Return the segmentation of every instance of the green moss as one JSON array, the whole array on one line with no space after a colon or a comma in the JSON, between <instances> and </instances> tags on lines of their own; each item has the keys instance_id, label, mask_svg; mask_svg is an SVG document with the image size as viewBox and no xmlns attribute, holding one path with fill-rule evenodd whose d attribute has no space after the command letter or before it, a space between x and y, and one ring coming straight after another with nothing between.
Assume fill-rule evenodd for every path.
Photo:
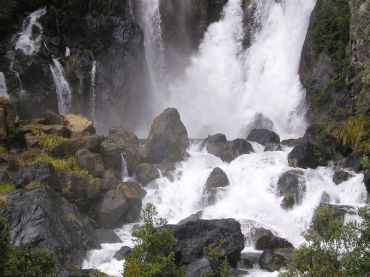
<instances>
[{"instance_id":1,"label":"green moss","mask_svg":"<svg viewBox=\"0 0 370 277\"><path fill-rule=\"evenodd\" d=\"M11 183L0 183L0 195L3 195L8 193L14 190L15 190L15 185Z\"/></svg>"},{"instance_id":2,"label":"green moss","mask_svg":"<svg viewBox=\"0 0 370 277\"><path fill-rule=\"evenodd\" d=\"M61 136L53 134L47 134L40 129L35 128L32 132L32 134L37 140L39 144L42 148L49 148L58 144L65 140L66 139Z\"/></svg>"},{"instance_id":3,"label":"green moss","mask_svg":"<svg viewBox=\"0 0 370 277\"><path fill-rule=\"evenodd\" d=\"M35 189L49 187L47 186L49 185L45 184L35 181L34 181L30 183L25 187L27 190L31 190Z\"/></svg>"},{"instance_id":4,"label":"green moss","mask_svg":"<svg viewBox=\"0 0 370 277\"><path fill-rule=\"evenodd\" d=\"M53 166L58 172L62 172L69 171L76 167L77 165L76 159L74 157L64 158L57 158L46 154L42 154L40 155L35 157L25 162L28 164L34 164L40 162L47 162L53 165Z\"/></svg>"}]
</instances>

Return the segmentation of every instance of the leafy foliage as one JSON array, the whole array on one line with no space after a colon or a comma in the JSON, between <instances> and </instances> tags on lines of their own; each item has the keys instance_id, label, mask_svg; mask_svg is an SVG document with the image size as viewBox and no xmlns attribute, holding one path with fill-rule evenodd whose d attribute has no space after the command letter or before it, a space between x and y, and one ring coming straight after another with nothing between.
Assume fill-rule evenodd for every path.
<instances>
[{"instance_id":1,"label":"leafy foliage","mask_svg":"<svg viewBox=\"0 0 370 277\"><path fill-rule=\"evenodd\" d=\"M370 125L370 120L366 117L356 116L358 117L351 117L346 121L335 131L335 135L338 139L342 141L342 143L350 146L355 151L360 151L367 150L370 145L370 135L369 131Z\"/></svg>"},{"instance_id":2,"label":"leafy foliage","mask_svg":"<svg viewBox=\"0 0 370 277\"><path fill-rule=\"evenodd\" d=\"M7 277L37 277L41 276L46 277L50 277L59 276L56 262L52 253L45 249L32 249L29 245L20 247L16 247L10 243L9 228L4 218L0 217L0 276Z\"/></svg>"},{"instance_id":3,"label":"leafy foliage","mask_svg":"<svg viewBox=\"0 0 370 277\"><path fill-rule=\"evenodd\" d=\"M132 234L135 238L136 245L127 257L124 269L124 277L175 277L182 276L182 272L175 266L175 257L173 249L174 241L174 236L172 231L162 227L168 222L162 218L157 218L157 211L153 204L147 204L142 213L144 224Z\"/></svg>"},{"instance_id":4,"label":"leafy foliage","mask_svg":"<svg viewBox=\"0 0 370 277\"><path fill-rule=\"evenodd\" d=\"M279 275L282 277L314 277L318 276L335 277L357 277L364 276L364 272L370 272L370 211L368 207L359 212L363 219L363 223L350 223L345 225L337 218L333 217L333 212L329 205L324 204L320 206L316 211L309 229L305 234L307 242L293 252L292 261L287 271Z\"/></svg>"}]
</instances>

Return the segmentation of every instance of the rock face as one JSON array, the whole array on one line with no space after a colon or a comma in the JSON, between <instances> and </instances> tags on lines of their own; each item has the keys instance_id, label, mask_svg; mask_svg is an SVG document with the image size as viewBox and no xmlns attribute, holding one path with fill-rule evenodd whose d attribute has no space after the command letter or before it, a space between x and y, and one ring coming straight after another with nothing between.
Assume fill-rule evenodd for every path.
<instances>
[{"instance_id":1,"label":"rock face","mask_svg":"<svg viewBox=\"0 0 370 277\"><path fill-rule=\"evenodd\" d=\"M212 270L212 266L211 261L207 258L203 257L203 258L197 260L187 265L185 275L187 277L198 277L207 276Z\"/></svg>"},{"instance_id":2,"label":"rock face","mask_svg":"<svg viewBox=\"0 0 370 277\"><path fill-rule=\"evenodd\" d=\"M116 227L121 225L125 222L131 222L138 219L141 211L142 203L142 199L145 193L137 184L133 183L122 183L115 189L110 190L104 194L98 209L98 215L100 224L105 227Z\"/></svg>"},{"instance_id":3,"label":"rock face","mask_svg":"<svg viewBox=\"0 0 370 277\"><path fill-rule=\"evenodd\" d=\"M104 168L104 164L100 155L93 153L86 149L81 149L77 151L75 155L77 162L79 166L88 170L90 174L96 177L103 177L105 169Z\"/></svg>"},{"instance_id":4,"label":"rock face","mask_svg":"<svg viewBox=\"0 0 370 277\"><path fill-rule=\"evenodd\" d=\"M204 192L206 196L206 200L207 204L213 204L215 201L216 194L217 192L217 188L225 187L229 185L229 180L225 172L221 169L217 167L213 169L206 182Z\"/></svg>"},{"instance_id":5,"label":"rock face","mask_svg":"<svg viewBox=\"0 0 370 277\"><path fill-rule=\"evenodd\" d=\"M206 247L211 245L216 246L216 245L220 246L221 259L227 257L231 265L235 266L240 257L240 253L244 247L244 237L241 231L240 223L233 219L223 219L221 220L198 220L179 225L167 226L173 230L176 241L175 249L176 261L179 265L190 264L202 258L206 253L204 252Z\"/></svg>"},{"instance_id":6,"label":"rock face","mask_svg":"<svg viewBox=\"0 0 370 277\"><path fill-rule=\"evenodd\" d=\"M127 246L123 246L121 249L116 252L113 258L117 259L118 260L123 260L132 250L131 248Z\"/></svg>"},{"instance_id":7,"label":"rock face","mask_svg":"<svg viewBox=\"0 0 370 277\"><path fill-rule=\"evenodd\" d=\"M65 140L54 146L49 149L49 153L53 155L58 157L74 155L78 150L82 149L86 149L92 151L96 150L101 143L102 143L103 139L102 137L94 135L90 135L88 136L84 136L82 137Z\"/></svg>"},{"instance_id":8,"label":"rock face","mask_svg":"<svg viewBox=\"0 0 370 277\"><path fill-rule=\"evenodd\" d=\"M324 152L317 146L309 142L305 142L293 148L293 150L289 153L288 157L289 165L293 167L308 168L316 168L319 166L324 166L328 165L329 157L328 153Z\"/></svg>"},{"instance_id":9,"label":"rock face","mask_svg":"<svg viewBox=\"0 0 370 277\"><path fill-rule=\"evenodd\" d=\"M364 176L364 182L367 192L370 193L370 172L368 171L367 171Z\"/></svg>"},{"instance_id":10,"label":"rock face","mask_svg":"<svg viewBox=\"0 0 370 277\"><path fill-rule=\"evenodd\" d=\"M353 175L344 170L339 168L335 168L334 170L333 177L333 182L338 185L345 181L348 181Z\"/></svg>"},{"instance_id":11,"label":"rock face","mask_svg":"<svg viewBox=\"0 0 370 277\"><path fill-rule=\"evenodd\" d=\"M180 116L177 110L172 108L169 108L155 118L151 126L149 135L146 141L146 148L149 160L154 163L159 163L164 160L177 161L181 160L185 157L186 150L189 145L189 140L187 131L180 118Z\"/></svg>"},{"instance_id":12,"label":"rock face","mask_svg":"<svg viewBox=\"0 0 370 277\"><path fill-rule=\"evenodd\" d=\"M276 271L287 265L288 262L284 256L275 251L267 250L263 252L258 261L261 268L269 271L272 272Z\"/></svg>"},{"instance_id":13,"label":"rock face","mask_svg":"<svg viewBox=\"0 0 370 277\"><path fill-rule=\"evenodd\" d=\"M295 204L300 204L304 196L306 189L306 182L304 178L304 172L300 170L291 170L282 174L279 179L277 185L277 191L279 196L283 196L284 198L282 206L285 208L291 208ZM288 199L292 199L292 203L288 203Z\"/></svg>"},{"instance_id":14,"label":"rock face","mask_svg":"<svg viewBox=\"0 0 370 277\"><path fill-rule=\"evenodd\" d=\"M258 229L256 233L257 239L255 244L255 248L258 250L273 250L281 248L293 248L293 246L291 243L284 239L274 235L271 231L266 229L262 228Z\"/></svg>"},{"instance_id":15,"label":"rock face","mask_svg":"<svg viewBox=\"0 0 370 277\"><path fill-rule=\"evenodd\" d=\"M273 143L280 143L280 137L274 132L269 130L263 129L253 129L247 137L248 142L249 141L256 142L265 146L268 144Z\"/></svg>"},{"instance_id":16,"label":"rock face","mask_svg":"<svg viewBox=\"0 0 370 277\"><path fill-rule=\"evenodd\" d=\"M55 253L61 266L69 268L79 268L86 254L86 250L98 246L94 238L91 227L84 217L78 211L75 206L71 204L63 198L61 198L51 190L43 188L28 191L22 189L11 192L7 196L10 205L5 207L1 211L8 221L10 226L11 239L15 245L23 245L30 243L33 247L46 248Z\"/></svg>"},{"instance_id":17,"label":"rock face","mask_svg":"<svg viewBox=\"0 0 370 277\"><path fill-rule=\"evenodd\" d=\"M4 140L11 130L13 128L14 128L16 116L16 112L14 103L6 99L2 98L0 98L0 140Z\"/></svg>"},{"instance_id":18,"label":"rock face","mask_svg":"<svg viewBox=\"0 0 370 277\"><path fill-rule=\"evenodd\" d=\"M151 182L152 181L160 177L160 175L157 167L151 164L147 163L143 163L136 166L135 170L135 174L138 181L144 186L145 186Z\"/></svg>"},{"instance_id":19,"label":"rock face","mask_svg":"<svg viewBox=\"0 0 370 277\"><path fill-rule=\"evenodd\" d=\"M48 185L55 188L58 188L58 179L54 167L49 163L43 162L39 162L34 164L21 167L15 172L14 177L14 181L17 188L22 188L31 183L32 182L37 182L41 184Z\"/></svg>"},{"instance_id":20,"label":"rock face","mask_svg":"<svg viewBox=\"0 0 370 277\"><path fill-rule=\"evenodd\" d=\"M250 143L245 140L241 139L237 139L232 141L227 141L226 136L222 134L217 134L207 138L206 145L207 152L220 158L225 162L230 162L241 155L246 154L253 152L253 149Z\"/></svg>"}]
</instances>

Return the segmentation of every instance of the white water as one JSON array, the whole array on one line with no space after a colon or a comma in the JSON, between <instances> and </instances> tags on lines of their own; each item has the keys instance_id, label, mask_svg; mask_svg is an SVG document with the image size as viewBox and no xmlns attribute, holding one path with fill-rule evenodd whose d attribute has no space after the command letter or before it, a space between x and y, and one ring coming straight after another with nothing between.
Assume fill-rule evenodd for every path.
<instances>
[{"instance_id":1,"label":"white water","mask_svg":"<svg viewBox=\"0 0 370 277\"><path fill-rule=\"evenodd\" d=\"M4 98L8 99L10 98L8 93L7 92L6 80L4 75L3 72L0 72L0 97L4 97Z\"/></svg>"},{"instance_id":2,"label":"white water","mask_svg":"<svg viewBox=\"0 0 370 277\"><path fill-rule=\"evenodd\" d=\"M185 77L180 78L169 87L171 94L170 99L160 98L164 106L173 106L179 109L182 118L191 136L196 137L218 132L226 133L229 138L246 135L247 126L252 123L256 115L260 113L274 122L273 128L284 138L301 136L306 129L304 101L304 93L299 82L298 69L301 51L309 21L310 15L316 0L288 0L277 3L273 0L251 1L257 8L256 18L260 21L261 28L256 32L251 47L245 50L242 46L243 34L241 0L229 0L225 7L222 19L209 27L197 55L191 57L191 65L186 71ZM246 251L253 249L253 242L249 240L249 231L256 227L265 227L298 246L304 241L302 234L309 226L314 210L319 204L324 192L330 195L330 203L359 206L366 202L366 192L363 182L363 175L358 175L337 186L332 181L333 167L324 167L303 170L307 187L305 195L301 204L288 211L281 208L281 198L277 196L276 185L281 174L291 169L288 164L287 156L291 149L287 147L277 152L264 152L262 146L254 143L255 153L241 156L228 164L195 145L189 148L190 159L177 164L174 181L161 177L146 187L147 193L143 204L151 202L158 208L159 216L167 218L170 223L175 223L202 209L204 219L223 218L235 218L241 223L246 239ZM119 275L124 265L113 258L114 254L122 245L103 245L101 250L90 251L83 268L96 268L112 275ZM201 203L205 183L210 173L216 166L226 171L231 185L218 191L218 200L214 206L203 207ZM148 28L144 28L149 67L154 70L159 68L151 65L150 55L161 49L152 42L161 37L158 24L151 24L158 21L157 6L152 5L150 10L154 13L146 13ZM118 230L128 246L130 238L130 225ZM277 276L277 273L268 273L254 268L248 276ZM141 0L147 4L158 4L156 0ZM155 96L160 97L160 93L156 91Z\"/></svg>"},{"instance_id":3,"label":"white water","mask_svg":"<svg viewBox=\"0 0 370 277\"><path fill-rule=\"evenodd\" d=\"M37 54L41 46L41 42L43 33L43 29L41 24L38 21L41 17L47 13L46 8L42 8L32 13L24 20L23 25L22 31L19 35L19 37L16 43L15 48L17 50L21 50L24 54L29 55L33 55Z\"/></svg>"},{"instance_id":4,"label":"white water","mask_svg":"<svg viewBox=\"0 0 370 277\"><path fill-rule=\"evenodd\" d=\"M125 154L121 154L121 180L124 181L129 177L127 165L124 155Z\"/></svg>"},{"instance_id":5,"label":"white water","mask_svg":"<svg viewBox=\"0 0 370 277\"><path fill-rule=\"evenodd\" d=\"M71 109L72 105L72 93L69 85L64 75L64 70L58 59L54 58L53 59L53 64L50 65L50 67L55 85L56 87L57 98L58 104L58 111L61 115L65 115L69 113Z\"/></svg>"},{"instance_id":6,"label":"white water","mask_svg":"<svg viewBox=\"0 0 370 277\"><path fill-rule=\"evenodd\" d=\"M96 103L95 105L96 97L95 89L96 81L96 69L97 63L95 59L92 64L91 74L91 78L90 95L90 110L91 118L94 122L95 118L95 111Z\"/></svg>"}]
</instances>

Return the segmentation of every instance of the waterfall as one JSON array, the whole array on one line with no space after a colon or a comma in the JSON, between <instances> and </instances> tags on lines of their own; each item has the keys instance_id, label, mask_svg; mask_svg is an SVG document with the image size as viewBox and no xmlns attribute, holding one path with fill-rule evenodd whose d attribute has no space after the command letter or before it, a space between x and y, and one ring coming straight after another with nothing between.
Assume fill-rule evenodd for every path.
<instances>
[{"instance_id":1,"label":"waterfall","mask_svg":"<svg viewBox=\"0 0 370 277\"><path fill-rule=\"evenodd\" d=\"M0 97L4 97L4 98L8 99L10 98L7 92L6 80L4 75L3 72L0 72Z\"/></svg>"},{"instance_id":2,"label":"waterfall","mask_svg":"<svg viewBox=\"0 0 370 277\"><path fill-rule=\"evenodd\" d=\"M97 63L95 59L92 64L91 77L90 97L90 107L91 119L94 120L95 118L95 106L96 96L95 92L96 76L96 67Z\"/></svg>"},{"instance_id":3,"label":"waterfall","mask_svg":"<svg viewBox=\"0 0 370 277\"><path fill-rule=\"evenodd\" d=\"M56 87L57 98L58 102L58 111L61 115L65 115L69 113L71 109L72 105L72 93L69 85L64 75L64 70L58 59L54 58L53 59L53 64L50 65L50 67L55 85Z\"/></svg>"},{"instance_id":4,"label":"waterfall","mask_svg":"<svg viewBox=\"0 0 370 277\"><path fill-rule=\"evenodd\" d=\"M160 0L141 0L140 3L139 20L140 24L144 31L144 44L146 53L146 57L154 96L154 99L159 100L160 95L159 92L163 89L162 83L164 80L164 48L162 36L162 30L161 25L162 21L160 12L159 10Z\"/></svg>"},{"instance_id":5,"label":"waterfall","mask_svg":"<svg viewBox=\"0 0 370 277\"><path fill-rule=\"evenodd\" d=\"M24 20L23 25L22 31L19 35L19 37L16 43L15 48L17 50L21 50L24 54L28 55L32 55L37 54L41 46L41 43L43 31L42 25L38 22L39 18L47 13L46 8L42 8L32 13Z\"/></svg>"},{"instance_id":6,"label":"waterfall","mask_svg":"<svg viewBox=\"0 0 370 277\"><path fill-rule=\"evenodd\" d=\"M128 176L129 176L128 171L127 165L124 154L121 154L121 181L125 181Z\"/></svg>"}]
</instances>

